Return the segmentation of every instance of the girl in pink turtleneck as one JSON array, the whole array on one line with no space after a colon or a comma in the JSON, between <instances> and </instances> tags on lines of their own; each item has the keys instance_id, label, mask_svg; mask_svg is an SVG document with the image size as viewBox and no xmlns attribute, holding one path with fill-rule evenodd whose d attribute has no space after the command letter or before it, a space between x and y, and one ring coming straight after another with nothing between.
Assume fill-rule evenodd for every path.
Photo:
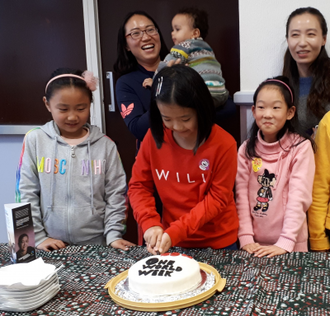
<instances>
[{"instance_id":1,"label":"girl in pink turtleneck","mask_svg":"<svg viewBox=\"0 0 330 316\"><path fill-rule=\"evenodd\" d=\"M266 256L271 257L293 251L307 251L308 229L307 231L306 213L312 201L312 191L315 168L313 146L312 142L300 134L295 127L295 117L294 95L286 77L280 76L261 83L254 94L254 103L252 110L255 119L251 131L251 137L243 143L239 149L238 158L238 170L236 180L236 201L239 220L239 228L238 235L241 248L258 257Z\"/></svg>"}]
</instances>

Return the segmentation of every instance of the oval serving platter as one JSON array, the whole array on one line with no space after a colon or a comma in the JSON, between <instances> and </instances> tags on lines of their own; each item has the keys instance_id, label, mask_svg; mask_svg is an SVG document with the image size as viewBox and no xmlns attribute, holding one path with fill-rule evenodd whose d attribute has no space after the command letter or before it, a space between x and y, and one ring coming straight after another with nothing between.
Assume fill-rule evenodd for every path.
<instances>
[{"instance_id":1,"label":"oval serving platter","mask_svg":"<svg viewBox=\"0 0 330 316\"><path fill-rule=\"evenodd\" d=\"M199 262L200 268L204 271L208 273L212 273L215 278L215 282L213 286L208 290L193 297L185 299L170 302L158 303L149 303L135 302L128 300L122 298L115 293L115 289L118 283L127 278L128 274L128 270L125 271L113 278L106 284L104 288L108 289L108 292L113 301L119 305L128 309L140 311L164 311L176 309L180 309L195 305L199 303L204 301L212 296L217 292L221 292L225 286L227 280L222 278L221 277L217 270L211 266L207 264Z\"/></svg>"}]
</instances>

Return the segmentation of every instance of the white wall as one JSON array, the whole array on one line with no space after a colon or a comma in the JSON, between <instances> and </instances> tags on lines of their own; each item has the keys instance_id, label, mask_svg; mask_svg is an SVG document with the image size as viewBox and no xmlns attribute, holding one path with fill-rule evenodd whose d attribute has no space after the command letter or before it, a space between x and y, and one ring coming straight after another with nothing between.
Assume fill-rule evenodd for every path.
<instances>
[{"instance_id":1,"label":"white wall","mask_svg":"<svg viewBox=\"0 0 330 316\"><path fill-rule=\"evenodd\" d=\"M324 16L330 30L330 0L264 0L239 0L240 45L240 91L234 95L234 101L241 105L240 111L241 129L241 143L247 138L253 119L251 108L253 94L258 85L267 78L276 76L282 74L283 63L283 59L287 46L285 35L286 31L286 22L291 12L298 8L311 6L317 8ZM330 49L330 36L326 44L326 48L329 55Z\"/></svg>"},{"instance_id":2,"label":"white wall","mask_svg":"<svg viewBox=\"0 0 330 316\"><path fill-rule=\"evenodd\" d=\"M5 217L4 212L4 204L11 203L15 203L15 178L16 170L18 163L22 146L23 139L24 135L0 135L0 185L1 183L0 190L0 242L8 242L6 231Z\"/></svg>"}]
</instances>

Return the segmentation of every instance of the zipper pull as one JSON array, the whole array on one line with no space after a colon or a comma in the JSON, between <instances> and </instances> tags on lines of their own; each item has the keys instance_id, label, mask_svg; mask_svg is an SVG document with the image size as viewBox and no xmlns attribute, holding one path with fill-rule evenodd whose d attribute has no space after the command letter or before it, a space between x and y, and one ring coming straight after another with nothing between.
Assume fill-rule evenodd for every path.
<instances>
[{"instance_id":1,"label":"zipper pull","mask_svg":"<svg viewBox=\"0 0 330 316\"><path fill-rule=\"evenodd\" d=\"M71 146L71 157L74 158L76 157L74 150L75 147L73 146Z\"/></svg>"}]
</instances>

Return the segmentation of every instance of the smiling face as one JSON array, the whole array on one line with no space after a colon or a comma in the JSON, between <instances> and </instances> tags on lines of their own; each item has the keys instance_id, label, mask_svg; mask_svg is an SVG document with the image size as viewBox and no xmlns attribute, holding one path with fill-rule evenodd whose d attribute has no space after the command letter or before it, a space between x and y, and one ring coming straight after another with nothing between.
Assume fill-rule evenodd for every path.
<instances>
[{"instance_id":1,"label":"smiling face","mask_svg":"<svg viewBox=\"0 0 330 316\"><path fill-rule=\"evenodd\" d=\"M326 42L326 36L322 35L322 31L320 23L317 17L309 13L306 13L293 17L289 25L287 40L289 50L293 59L296 61L299 73L301 77L306 77L310 75L309 67L315 60L318 56L322 47Z\"/></svg>"},{"instance_id":2,"label":"smiling face","mask_svg":"<svg viewBox=\"0 0 330 316\"><path fill-rule=\"evenodd\" d=\"M172 21L172 34L171 32L172 39L175 45L186 40L194 38L200 37L200 33L199 29L193 27L193 21L191 17L185 14L179 14L175 15Z\"/></svg>"},{"instance_id":3,"label":"smiling face","mask_svg":"<svg viewBox=\"0 0 330 316\"><path fill-rule=\"evenodd\" d=\"M193 149L196 143L198 130L198 124L196 110L189 108L180 106L176 104L168 104L157 101L157 105L159 110L165 127L173 131L173 136L178 145L186 149Z\"/></svg>"},{"instance_id":4,"label":"smiling face","mask_svg":"<svg viewBox=\"0 0 330 316\"><path fill-rule=\"evenodd\" d=\"M54 91L52 96L48 102L44 96L44 102L49 112L51 112L53 118L59 129L62 136L71 139L80 138L86 135L86 131L83 127L90 117L90 96L88 96L87 92L82 89L71 86L69 86Z\"/></svg>"},{"instance_id":5,"label":"smiling face","mask_svg":"<svg viewBox=\"0 0 330 316\"><path fill-rule=\"evenodd\" d=\"M138 63L145 68L150 71L156 71L157 67L160 60L160 55L159 57L161 46L160 37L158 33L152 36L149 35L144 32L142 38L138 39L134 39L130 36L126 36L127 50L130 51L134 55ZM133 15L127 22L125 26L125 35L129 34L134 31L139 30L143 31L150 27L155 27L152 21L146 17L142 15Z\"/></svg>"},{"instance_id":6,"label":"smiling face","mask_svg":"<svg viewBox=\"0 0 330 316\"><path fill-rule=\"evenodd\" d=\"M264 140L269 143L276 142L278 132L282 129L285 124L287 120L291 120L293 118L295 111L295 107L293 106L289 109L279 88L275 86L268 85L262 88L259 92L256 100L256 104L252 106L252 111L257 125L261 131L264 137Z\"/></svg>"}]
</instances>

